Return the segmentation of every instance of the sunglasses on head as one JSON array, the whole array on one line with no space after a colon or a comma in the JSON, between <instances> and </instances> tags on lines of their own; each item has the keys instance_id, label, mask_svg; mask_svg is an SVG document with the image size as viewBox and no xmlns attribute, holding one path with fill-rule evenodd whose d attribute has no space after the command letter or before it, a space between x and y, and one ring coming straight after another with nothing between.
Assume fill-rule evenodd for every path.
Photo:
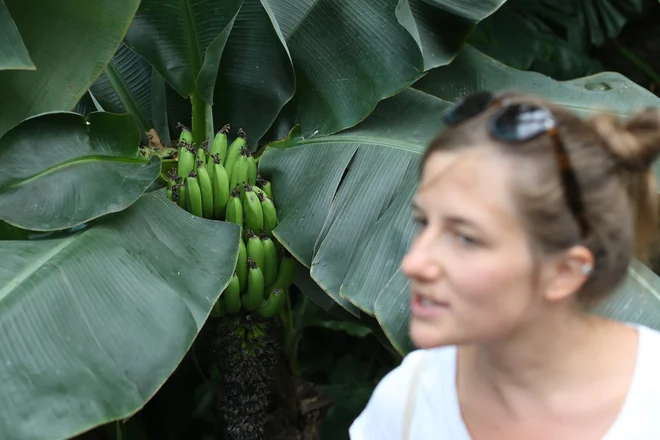
<instances>
[{"instance_id":1,"label":"sunglasses on head","mask_svg":"<svg viewBox=\"0 0 660 440\"><path fill-rule=\"evenodd\" d=\"M542 135L547 134L551 137L566 201L580 227L581 235L584 239L589 231L580 189L568 155L558 133L556 120L549 109L536 105L524 103L507 104L507 97L497 96L491 92L483 91L471 94L457 101L442 117L443 121L449 126L455 126L493 107L498 108L489 120L487 129L490 135L497 139L510 144L520 144Z\"/></svg>"}]
</instances>

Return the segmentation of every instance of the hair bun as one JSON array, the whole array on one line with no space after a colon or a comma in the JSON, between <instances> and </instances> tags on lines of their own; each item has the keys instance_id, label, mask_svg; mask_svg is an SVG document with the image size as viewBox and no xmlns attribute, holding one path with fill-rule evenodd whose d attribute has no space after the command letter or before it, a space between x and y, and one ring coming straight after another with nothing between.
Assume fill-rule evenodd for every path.
<instances>
[{"instance_id":1,"label":"hair bun","mask_svg":"<svg viewBox=\"0 0 660 440\"><path fill-rule=\"evenodd\" d=\"M602 139L606 147L622 168L635 172L640 172L648 169L660 153L660 108L650 107L642 110L623 123L616 116L609 114L599 114L589 121L593 127Z\"/></svg>"}]
</instances>

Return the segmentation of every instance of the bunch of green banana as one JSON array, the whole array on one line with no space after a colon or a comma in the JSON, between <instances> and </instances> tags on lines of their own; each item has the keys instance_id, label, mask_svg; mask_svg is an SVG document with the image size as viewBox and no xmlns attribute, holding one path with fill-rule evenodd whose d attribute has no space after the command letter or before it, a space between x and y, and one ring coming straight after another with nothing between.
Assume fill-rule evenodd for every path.
<instances>
[{"instance_id":1,"label":"bunch of green banana","mask_svg":"<svg viewBox=\"0 0 660 440\"><path fill-rule=\"evenodd\" d=\"M193 143L192 133L183 124L179 140L179 155L177 167L168 172L168 198L196 216L235 223L241 227L241 237L237 263L232 277L214 306L213 313L216 317L240 312L255 313L264 318L274 317L280 313L287 302L287 291L293 283L295 272L295 260L281 245L272 234L278 223L276 209L270 182L258 175L258 163L247 146L246 133L240 128L235 139L228 145L229 124L219 130L209 146L208 138L197 148Z\"/></svg>"},{"instance_id":2,"label":"bunch of green banana","mask_svg":"<svg viewBox=\"0 0 660 440\"><path fill-rule=\"evenodd\" d=\"M179 140L179 154L176 170L168 172L167 176L168 180L168 198L194 215L209 219L224 220L230 195L229 177L223 163L226 159L227 141L227 134L231 127L226 124L216 135L210 148L208 138L197 148L193 143L192 134L188 128L180 124L182 130ZM238 139L244 140L240 135Z\"/></svg>"}]
</instances>

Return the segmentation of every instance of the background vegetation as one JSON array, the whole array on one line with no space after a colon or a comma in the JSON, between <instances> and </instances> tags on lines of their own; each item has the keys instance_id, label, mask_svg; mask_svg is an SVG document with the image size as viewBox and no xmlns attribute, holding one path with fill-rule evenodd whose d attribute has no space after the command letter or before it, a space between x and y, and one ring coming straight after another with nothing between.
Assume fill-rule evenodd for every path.
<instances>
[{"instance_id":1,"label":"background vegetation","mask_svg":"<svg viewBox=\"0 0 660 440\"><path fill-rule=\"evenodd\" d=\"M660 104L660 2L637 0L488 0L471 7L457 0L233 0L229 1L105 0L75 1L0 0L0 335L0 438L161 439L222 439L223 425L217 405L222 379L217 370L219 318L209 317L214 302L227 284L237 257L236 231L223 223L194 217L165 200L162 175L175 164L179 122L191 127L198 143L227 123L247 131L250 148L260 159L260 172L272 180L280 223L275 235L299 262L288 325L283 332L279 381L292 387L269 405L268 424L295 424L295 432L272 428L285 438L346 439L349 424L364 407L376 383L411 349L406 333L406 282L396 269L412 232L406 205L415 186L417 157L430 137L441 129L437 117L455 99L478 88L518 88L538 93L585 114L605 106L624 116L640 106ZM596 312L660 327L658 257L654 261L634 262L626 285Z\"/></svg>"}]
</instances>

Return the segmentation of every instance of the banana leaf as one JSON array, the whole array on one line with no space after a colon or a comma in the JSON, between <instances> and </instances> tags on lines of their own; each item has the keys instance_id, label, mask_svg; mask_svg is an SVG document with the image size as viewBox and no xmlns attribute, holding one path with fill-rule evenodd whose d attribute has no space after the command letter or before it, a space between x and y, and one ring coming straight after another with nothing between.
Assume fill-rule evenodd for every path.
<instances>
[{"instance_id":1,"label":"banana leaf","mask_svg":"<svg viewBox=\"0 0 660 440\"><path fill-rule=\"evenodd\" d=\"M399 270L400 262L410 245L414 230L412 219L411 201L417 185L419 161L428 141L443 128L439 118L452 102L472 90L512 88L529 90L584 115L603 109L625 116L644 105L660 105L660 100L620 75L608 73L568 82L558 82L540 74L515 70L494 61L468 46L451 65L432 70L412 88L381 102L367 119L353 128L328 136L304 137L300 128L294 128L287 139L269 145L260 162L260 172L272 179L281 221L273 233L310 271L311 278L341 306L351 313L372 315L379 321L393 346L403 355L412 348L407 332L409 309L408 282ZM621 320L640 321L660 330L657 276L635 263L621 292L602 305L597 311Z\"/></svg>"},{"instance_id":2,"label":"banana leaf","mask_svg":"<svg viewBox=\"0 0 660 440\"><path fill-rule=\"evenodd\" d=\"M18 31L32 63L36 66L36 70L0 70L0 136L24 119L41 113L72 109L100 74L119 46L138 6L139 0L87 0L83 2L75 0L63 0L55 2L36 0L3 0L0 4L0 11L5 6ZM0 32L10 32L9 18L0 20ZM6 12L0 12L5 17Z\"/></svg>"}]
</instances>

